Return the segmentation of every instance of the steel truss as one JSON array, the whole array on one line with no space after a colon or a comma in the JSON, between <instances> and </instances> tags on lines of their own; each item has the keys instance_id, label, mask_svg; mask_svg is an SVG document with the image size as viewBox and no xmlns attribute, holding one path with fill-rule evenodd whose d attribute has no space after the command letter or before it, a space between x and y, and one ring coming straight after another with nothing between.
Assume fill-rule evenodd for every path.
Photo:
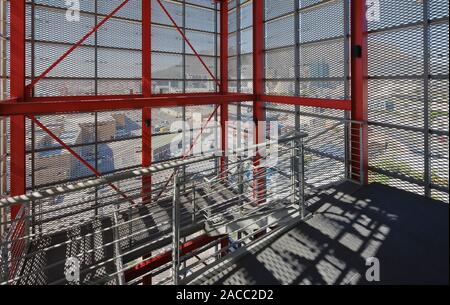
<instances>
[{"instance_id":1,"label":"steel truss","mask_svg":"<svg viewBox=\"0 0 450 305\"><path fill-rule=\"evenodd\" d=\"M36 116L46 114L90 112L112 110L138 109L142 111L142 167L151 167L152 108L164 107L206 105L216 105L205 125L220 113L222 149L226 150L226 129L225 124L228 118L229 104L249 101L253 102L253 122L264 122L266 113L265 102L297 106L296 114L300 115L299 106L306 106L342 110L351 112L351 120L363 122L367 122L367 27L365 17L365 1L356 0L352 1L351 9L352 25L350 30L352 59L346 69L352 72L351 99L333 99L275 96L265 94L265 56L264 1L253 1L253 92L249 94L245 93L230 93L228 89L228 14L228 1L216 1L220 7L220 78L216 78L217 73L213 73L161 0L156 1L183 39L184 48L188 46L217 86L217 93L206 93L158 94L152 91L151 58L152 54L151 35L152 27L151 12L152 0L142 0L142 95L98 95L90 97L83 96L33 97L33 88L39 82L114 16L130 0L124 0L85 35L30 83L26 85L25 65L26 61L25 47L26 43L25 13L26 5L25 1L11 1L11 38L10 42L11 66L11 99L0 103L0 116L10 116L11 127L10 132L11 169L10 182L12 197L26 194L26 143L25 138L27 117L66 149L97 176L102 177L100 173L45 126ZM368 175L367 134L367 125L362 129L352 123L349 129L351 140L347 153L353 155L352 160L358 160L351 168L350 177L364 177L366 184ZM266 188L265 169L259 166L262 157L258 153L253 161L254 169L254 185L256 201L260 204L266 200ZM151 176L144 176L142 180L142 199L148 200L151 193L152 181ZM263 127L258 124L254 144L266 142ZM220 160L220 173L227 175L228 160L224 155ZM109 185L126 200L131 200L116 185ZM19 206L11 205L11 219L19 213ZM152 261L144 269L159 263ZM163 254L161 260L167 260L167 254ZM165 191L163 186L158 197ZM190 244L185 250L192 250ZM177 176L175 171L171 177ZM358 129L357 133L351 132Z\"/></svg>"}]
</instances>

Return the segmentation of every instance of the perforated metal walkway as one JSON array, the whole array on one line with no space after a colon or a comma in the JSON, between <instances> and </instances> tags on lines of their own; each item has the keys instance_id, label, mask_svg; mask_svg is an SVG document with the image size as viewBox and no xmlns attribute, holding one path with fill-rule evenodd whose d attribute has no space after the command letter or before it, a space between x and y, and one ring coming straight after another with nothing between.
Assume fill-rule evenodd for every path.
<instances>
[{"instance_id":1,"label":"perforated metal walkway","mask_svg":"<svg viewBox=\"0 0 450 305\"><path fill-rule=\"evenodd\" d=\"M345 183L311 200L316 200L314 216L305 222L296 225L278 236L269 237L244 252L242 256L234 260L231 256L225 261L212 267L209 272L191 279L191 283L201 284L369 284L364 277L367 270L366 257L378 257L380 265L381 284L449 284L449 208L447 204L393 188L379 184L373 184L360 188L350 183Z\"/></svg>"}]
</instances>

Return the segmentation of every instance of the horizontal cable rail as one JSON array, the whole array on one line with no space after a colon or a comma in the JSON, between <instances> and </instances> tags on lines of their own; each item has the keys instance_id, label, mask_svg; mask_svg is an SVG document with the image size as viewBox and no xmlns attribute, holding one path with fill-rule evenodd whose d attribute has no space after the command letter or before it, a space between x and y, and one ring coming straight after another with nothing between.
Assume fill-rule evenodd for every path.
<instances>
[{"instance_id":1,"label":"horizontal cable rail","mask_svg":"<svg viewBox=\"0 0 450 305\"><path fill-rule=\"evenodd\" d=\"M21 211L16 218L4 223L9 229L0 242L1 254L1 275L0 284L60 284L64 283L129 284L140 284L148 281L148 277L155 277L154 283L170 281L176 283L192 271L207 267L209 261L219 259L232 249L230 242L236 239L241 246L262 232L269 233L268 221L279 224L288 215L305 215L301 173L293 172L294 164L303 162L302 143L307 134L292 133L275 140L227 152L229 160L226 167L221 173L216 165L207 167L223 155L223 151L212 151L200 157L192 157L70 184L54 187L20 196L1 199L0 206L4 208L21 205ZM256 163L252 152L267 150L277 152L277 163L268 166L260 162ZM140 177L152 174L153 179L162 177L150 186L143 186ZM170 182L172 170L185 166L186 170L184 177L179 171ZM79 278L73 280L66 272L74 267ZM107 187L114 182L127 197ZM171 253L179 248L174 244L179 244L181 249L177 257ZM166 185L167 189L162 196L156 196ZM268 179L275 179L267 189ZM207 240L197 239L201 235L207 236ZM63 203L57 203L60 197L64 198ZM237 237L243 233L247 238Z\"/></svg>"}]
</instances>

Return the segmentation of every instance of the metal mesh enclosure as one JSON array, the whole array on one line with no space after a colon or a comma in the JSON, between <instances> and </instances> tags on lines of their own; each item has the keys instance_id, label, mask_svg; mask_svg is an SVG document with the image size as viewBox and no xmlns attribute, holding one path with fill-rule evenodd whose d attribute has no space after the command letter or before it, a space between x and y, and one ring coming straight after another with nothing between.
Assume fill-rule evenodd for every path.
<instances>
[{"instance_id":1,"label":"metal mesh enclosure","mask_svg":"<svg viewBox=\"0 0 450 305\"><path fill-rule=\"evenodd\" d=\"M265 4L265 88L266 95L297 96L312 98L324 98L345 99L350 97L348 75L349 51L344 42L348 42L345 34L349 32L348 1L283 1L267 0ZM314 140L305 143L306 157L305 179L308 185L313 188L322 186L345 179L345 127L343 122L345 111L311 107L281 105L266 103L268 117L282 117L281 133L300 129L307 132Z\"/></svg>"},{"instance_id":2,"label":"metal mesh enclosure","mask_svg":"<svg viewBox=\"0 0 450 305\"><path fill-rule=\"evenodd\" d=\"M266 1L265 27L266 35L266 94L327 98L336 98L343 99L347 97L346 90L346 66L349 62L348 54L344 42L345 33L348 29L347 1L285 1L280 5L279 1Z\"/></svg>"},{"instance_id":3,"label":"metal mesh enclosure","mask_svg":"<svg viewBox=\"0 0 450 305\"><path fill-rule=\"evenodd\" d=\"M369 162L372 170L371 181L379 181L403 189L427 195L437 199L448 201L448 45L448 2L434 0L432 1L380 1L379 19L369 21L368 43L369 47L369 119L371 126L369 133Z\"/></svg>"},{"instance_id":4,"label":"metal mesh enclosure","mask_svg":"<svg viewBox=\"0 0 450 305\"><path fill-rule=\"evenodd\" d=\"M141 86L142 54L142 32L141 1L133 0L126 4L72 53L63 60L34 87L34 96L100 95L123 94L140 94L142 90ZM79 18L71 21L66 4L43 0L27 1L27 76L29 84L44 71L73 45L116 8L123 1L88 1L81 4ZM216 86L204 67L197 60L172 23L162 10L157 1L152 1L152 59L153 93L207 92L216 92ZM175 21L217 78L219 72L218 61L218 46L217 5L208 2L170 1L161 1L167 10L176 17ZM200 14L206 18L200 22L194 17ZM59 28L55 36L54 28Z\"/></svg>"},{"instance_id":5,"label":"metal mesh enclosure","mask_svg":"<svg viewBox=\"0 0 450 305\"><path fill-rule=\"evenodd\" d=\"M284 262L295 263L294 270L313 272L312 284L337 270L363 269L366 255L385 254L395 246L400 248L429 238L412 231L425 226L403 217L423 214L411 212L411 200L420 212L422 203L433 202L429 215L438 215L449 200L449 16L448 1L440 0L223 0L91 0L69 1L43 0L0 0L0 231L0 284L71 284L65 264L75 257L83 274L76 284L185 284L195 282L208 271L227 269L241 256L255 254L258 262L267 267L262 276L276 279L281 270L275 260L259 261L259 250L295 230L305 235L295 242L300 252L314 242L311 233L318 234L318 260L277 249ZM435 219L423 212L426 225L432 227ZM331 253L341 262L319 260ZM393 205L405 203L405 215ZM410 227L408 240L402 239L406 225ZM420 256L428 249L416 247ZM372 249L373 237L378 244Z\"/></svg>"},{"instance_id":6,"label":"metal mesh enclosure","mask_svg":"<svg viewBox=\"0 0 450 305\"><path fill-rule=\"evenodd\" d=\"M206 70L195 56L193 51L186 43L159 5L156 0L152 0L152 61L153 93L216 92L216 84ZM161 1L169 13L174 16L174 20L192 44L216 79L220 72L218 62L219 50L218 35L221 31L218 27L218 6L208 1ZM195 17L201 15L202 19Z\"/></svg>"},{"instance_id":7,"label":"metal mesh enclosure","mask_svg":"<svg viewBox=\"0 0 450 305\"><path fill-rule=\"evenodd\" d=\"M253 32L253 11L252 13L253 4L253 0L240 1L233 0L228 1L229 15L229 21L228 25L229 29L228 50L228 65L229 91L232 92L253 93L253 46L252 42Z\"/></svg>"}]
</instances>

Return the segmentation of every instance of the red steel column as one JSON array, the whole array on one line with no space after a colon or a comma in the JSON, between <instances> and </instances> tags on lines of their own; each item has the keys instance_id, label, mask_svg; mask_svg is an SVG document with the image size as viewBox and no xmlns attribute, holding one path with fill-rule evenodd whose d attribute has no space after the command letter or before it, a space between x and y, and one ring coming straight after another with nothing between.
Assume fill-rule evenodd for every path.
<instances>
[{"instance_id":1,"label":"red steel column","mask_svg":"<svg viewBox=\"0 0 450 305\"><path fill-rule=\"evenodd\" d=\"M221 29L220 38L220 69L221 73L220 78L220 94L228 94L228 1L222 1L220 7L220 31ZM221 119L221 147L223 151L227 151L227 141L228 139L226 122L228 121L228 102L223 102L221 105L221 113L220 111ZM223 156L220 161L220 172L224 173L226 169L227 160L226 156Z\"/></svg>"},{"instance_id":2,"label":"red steel column","mask_svg":"<svg viewBox=\"0 0 450 305\"><path fill-rule=\"evenodd\" d=\"M264 45L264 1L254 1L253 4L253 82L254 92L253 113L253 117L255 124L255 137L254 142L256 144L265 142L265 116L264 103L261 99L264 93L264 76L265 72ZM254 171L254 175L258 177L254 181L255 196L260 204L265 201L266 189L265 169L261 168ZM261 156L258 150L255 157L254 162L255 167L259 166L261 161Z\"/></svg>"},{"instance_id":3,"label":"red steel column","mask_svg":"<svg viewBox=\"0 0 450 305\"><path fill-rule=\"evenodd\" d=\"M366 4L365 0L356 0L351 2L351 33L352 55L351 73L352 81L352 87L351 91L352 97L352 120L357 121L367 122L368 116L368 56L367 33ZM352 176L360 178L360 174L363 174L362 180L364 184L368 184L368 135L367 124L364 124L361 133L357 124L353 124L351 137L352 141L351 154L354 161L352 168L353 169Z\"/></svg>"},{"instance_id":4,"label":"red steel column","mask_svg":"<svg viewBox=\"0 0 450 305\"><path fill-rule=\"evenodd\" d=\"M10 75L11 79L10 84L10 88L11 96L19 99L18 102L24 101L25 95L25 1L10 1L10 25L11 29L10 50ZM10 117L10 153L11 157L10 166L10 187L12 196L23 195L26 191L26 169L25 152L26 148L25 137L25 116L21 115L15 115ZM19 206L13 206L11 210L11 217L14 218L19 210Z\"/></svg>"},{"instance_id":5,"label":"red steel column","mask_svg":"<svg viewBox=\"0 0 450 305\"><path fill-rule=\"evenodd\" d=\"M142 93L144 97L150 97L152 93L151 66L151 0L143 0L142 3ZM142 167L150 167L152 163L152 132L151 115L152 111L150 107L146 107L142 109ZM142 178L142 201L149 201L151 198L151 176L146 176Z\"/></svg>"}]
</instances>

